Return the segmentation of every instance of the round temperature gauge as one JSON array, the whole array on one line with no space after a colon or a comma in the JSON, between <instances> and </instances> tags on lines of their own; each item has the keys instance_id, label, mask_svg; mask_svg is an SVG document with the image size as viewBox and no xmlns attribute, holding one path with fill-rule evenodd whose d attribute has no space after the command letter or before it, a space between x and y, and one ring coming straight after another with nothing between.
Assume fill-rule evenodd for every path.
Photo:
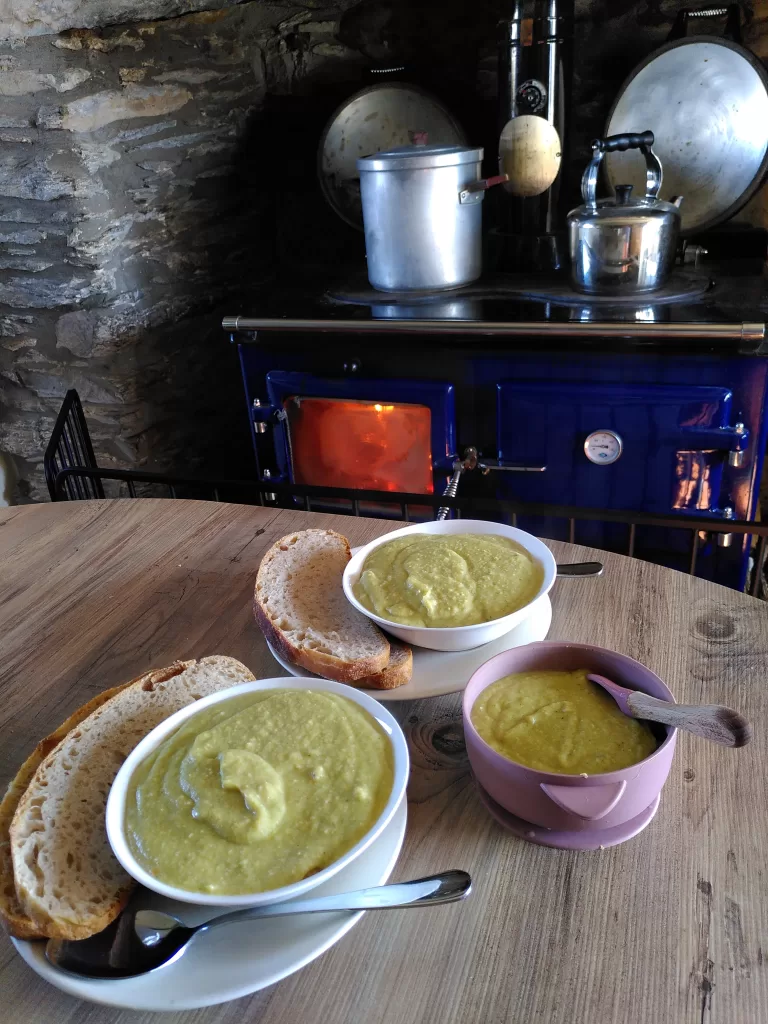
<instances>
[{"instance_id":1,"label":"round temperature gauge","mask_svg":"<svg viewBox=\"0 0 768 1024\"><path fill-rule=\"evenodd\" d=\"M616 462L622 454L623 446L622 440L616 432L609 430L597 430L588 435L584 443L584 450L587 458L596 465L610 465Z\"/></svg>"}]
</instances>

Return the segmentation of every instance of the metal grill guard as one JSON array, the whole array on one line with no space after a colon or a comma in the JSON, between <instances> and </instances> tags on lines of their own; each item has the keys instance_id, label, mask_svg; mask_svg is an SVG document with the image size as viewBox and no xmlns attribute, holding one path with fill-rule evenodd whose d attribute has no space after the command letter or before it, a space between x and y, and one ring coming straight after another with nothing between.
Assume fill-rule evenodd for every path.
<instances>
[{"instance_id":1,"label":"metal grill guard","mask_svg":"<svg viewBox=\"0 0 768 1024\"><path fill-rule=\"evenodd\" d=\"M239 503L293 507L299 502L307 512L328 501L349 503L348 514L359 516L361 503L372 502L392 509L391 519L410 522L410 506L439 510L450 509L459 517L496 519L506 515L515 527L519 516L541 516L567 520L569 542L575 543L576 523L592 521L622 523L627 527L626 554L634 558L637 527L656 527L687 532L691 534L690 555L687 570L692 575L696 570L700 532L746 535L757 537L750 593L760 597L768 544L768 524L738 520L727 520L679 515L654 515L633 512L520 502L512 500L451 494L435 495L325 487L246 480L231 480L157 473L146 471L99 468L96 462L81 404L76 391L68 391L44 457L45 473L52 501L105 498L103 480L124 484L131 499L138 496L136 484L144 485L142 495L220 501L235 501Z\"/></svg>"}]
</instances>

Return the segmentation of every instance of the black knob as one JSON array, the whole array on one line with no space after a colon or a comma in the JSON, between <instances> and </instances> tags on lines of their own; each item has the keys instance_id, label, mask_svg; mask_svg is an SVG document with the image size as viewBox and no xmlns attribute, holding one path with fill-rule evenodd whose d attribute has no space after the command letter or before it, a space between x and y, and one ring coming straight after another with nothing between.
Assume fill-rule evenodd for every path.
<instances>
[{"instance_id":1,"label":"black knob","mask_svg":"<svg viewBox=\"0 0 768 1024\"><path fill-rule=\"evenodd\" d=\"M525 82L518 88L516 96L520 110L530 114L538 113L545 108L547 100L547 94L545 86L541 82L532 79Z\"/></svg>"},{"instance_id":2,"label":"black knob","mask_svg":"<svg viewBox=\"0 0 768 1024\"><path fill-rule=\"evenodd\" d=\"M616 205L619 206L625 206L630 204L633 187L631 184L622 184L615 187Z\"/></svg>"}]
</instances>

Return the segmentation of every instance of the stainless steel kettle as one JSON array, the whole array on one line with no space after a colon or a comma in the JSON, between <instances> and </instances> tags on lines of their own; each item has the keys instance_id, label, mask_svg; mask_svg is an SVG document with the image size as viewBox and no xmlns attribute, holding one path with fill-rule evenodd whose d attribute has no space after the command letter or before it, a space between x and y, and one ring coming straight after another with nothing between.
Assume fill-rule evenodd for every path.
<instances>
[{"instance_id":1,"label":"stainless steel kettle","mask_svg":"<svg viewBox=\"0 0 768 1024\"><path fill-rule=\"evenodd\" d=\"M582 178L583 205L571 211L568 216L572 284L577 290L592 294L617 294L626 295L649 292L662 287L667 281L674 263L680 226L679 197L671 202L660 200L658 194L662 181L662 165L652 149L655 137L651 131L636 134L624 134L596 140L592 144L593 157ZM632 185L616 185L614 197L596 201L596 189L599 169L605 153L637 148L644 154L646 165L646 192L644 197L632 197Z\"/></svg>"}]
</instances>

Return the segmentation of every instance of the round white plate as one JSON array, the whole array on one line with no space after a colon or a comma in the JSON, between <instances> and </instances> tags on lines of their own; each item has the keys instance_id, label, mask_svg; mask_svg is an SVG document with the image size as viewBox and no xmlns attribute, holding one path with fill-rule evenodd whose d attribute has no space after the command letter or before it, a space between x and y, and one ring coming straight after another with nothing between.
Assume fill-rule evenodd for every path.
<instances>
[{"instance_id":1,"label":"round white plate","mask_svg":"<svg viewBox=\"0 0 768 1024\"><path fill-rule=\"evenodd\" d=\"M362 912L350 913L336 912L247 922L213 931L198 938L177 964L140 978L111 981L82 979L57 970L46 962L43 943L11 939L18 952L37 974L64 992L92 1002L116 1007L152 1011L195 1009L246 996L279 981L314 960L344 936L362 918ZM407 816L407 802L403 800L394 817L376 841L346 868L311 892L311 896L346 892L385 883L393 869L403 843ZM210 908L174 902L146 891L142 904L165 910L194 925L212 916Z\"/></svg>"},{"instance_id":2,"label":"round white plate","mask_svg":"<svg viewBox=\"0 0 768 1024\"><path fill-rule=\"evenodd\" d=\"M530 615L518 626L508 633L485 645L464 652L445 652L413 647L413 674L409 683L390 690L364 690L367 694L379 701L413 700L439 696L463 690L474 671L494 656L509 649L545 639L551 625L552 609L548 595L544 595L532 606ZM285 660L268 644L273 657L290 675L313 678L314 674Z\"/></svg>"}]
</instances>

